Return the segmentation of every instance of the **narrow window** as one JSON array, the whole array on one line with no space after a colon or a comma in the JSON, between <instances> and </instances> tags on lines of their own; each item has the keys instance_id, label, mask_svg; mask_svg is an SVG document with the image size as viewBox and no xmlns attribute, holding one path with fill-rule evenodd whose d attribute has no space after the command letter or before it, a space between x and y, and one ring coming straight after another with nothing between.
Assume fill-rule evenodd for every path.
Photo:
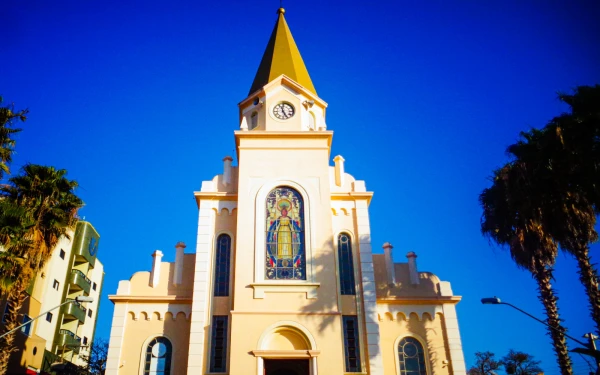
<instances>
[{"instance_id":1,"label":"narrow window","mask_svg":"<svg viewBox=\"0 0 600 375\"><path fill-rule=\"evenodd\" d=\"M256 112L254 112L251 114L250 129L248 130L252 130L256 128L258 124L258 113Z\"/></svg>"},{"instance_id":2,"label":"narrow window","mask_svg":"<svg viewBox=\"0 0 600 375\"><path fill-rule=\"evenodd\" d=\"M83 345L87 345L88 341L88 339L85 335L83 338Z\"/></svg>"},{"instance_id":3,"label":"narrow window","mask_svg":"<svg viewBox=\"0 0 600 375\"><path fill-rule=\"evenodd\" d=\"M225 234L221 234L217 239L217 244L215 264L215 275L214 296L229 296L230 261L231 237Z\"/></svg>"},{"instance_id":4,"label":"narrow window","mask_svg":"<svg viewBox=\"0 0 600 375\"><path fill-rule=\"evenodd\" d=\"M30 336L31 328L32 323L29 323L21 328L21 330L25 335ZM25 314L23 318L23 323L27 323L32 321L32 320L29 316Z\"/></svg>"},{"instance_id":5,"label":"narrow window","mask_svg":"<svg viewBox=\"0 0 600 375\"><path fill-rule=\"evenodd\" d=\"M423 347L419 341L411 337L406 337L401 340L398 347L398 351L400 371L400 375L427 375L424 353Z\"/></svg>"},{"instance_id":6,"label":"narrow window","mask_svg":"<svg viewBox=\"0 0 600 375\"><path fill-rule=\"evenodd\" d=\"M95 291L97 290L97 284L98 283L94 282L93 283L92 289Z\"/></svg>"},{"instance_id":7,"label":"narrow window","mask_svg":"<svg viewBox=\"0 0 600 375\"><path fill-rule=\"evenodd\" d=\"M59 281L55 279L53 283L53 288L58 291L59 289L59 285L60 285Z\"/></svg>"},{"instance_id":8,"label":"narrow window","mask_svg":"<svg viewBox=\"0 0 600 375\"><path fill-rule=\"evenodd\" d=\"M228 316L213 316L212 329L212 339L210 365L210 372L226 372L227 346L227 334Z\"/></svg>"},{"instance_id":9,"label":"narrow window","mask_svg":"<svg viewBox=\"0 0 600 375\"><path fill-rule=\"evenodd\" d=\"M62 248L60 251L60 258L65 259L65 252Z\"/></svg>"},{"instance_id":10,"label":"narrow window","mask_svg":"<svg viewBox=\"0 0 600 375\"><path fill-rule=\"evenodd\" d=\"M359 343L358 321L356 316L343 316L344 344L346 368L346 372L361 372L360 348Z\"/></svg>"},{"instance_id":11,"label":"narrow window","mask_svg":"<svg viewBox=\"0 0 600 375\"><path fill-rule=\"evenodd\" d=\"M147 345L145 356L144 375L170 375L172 348L171 342L166 337L156 337Z\"/></svg>"},{"instance_id":12,"label":"narrow window","mask_svg":"<svg viewBox=\"0 0 600 375\"><path fill-rule=\"evenodd\" d=\"M352 246L350 236L345 233L341 233L338 237L338 251L339 267L340 287L342 295L356 295L355 287L355 283L353 261Z\"/></svg>"},{"instance_id":13,"label":"narrow window","mask_svg":"<svg viewBox=\"0 0 600 375\"><path fill-rule=\"evenodd\" d=\"M92 309L88 309L87 313L88 317L90 317L91 319L92 315Z\"/></svg>"},{"instance_id":14,"label":"narrow window","mask_svg":"<svg viewBox=\"0 0 600 375\"><path fill-rule=\"evenodd\" d=\"M306 266L304 246L304 207L302 197L296 190L288 187L277 187L268 194L266 201L266 259L265 278L272 280L306 280Z\"/></svg>"},{"instance_id":15,"label":"narrow window","mask_svg":"<svg viewBox=\"0 0 600 375\"><path fill-rule=\"evenodd\" d=\"M52 322L52 320L53 314L49 312L46 315L46 321L48 322Z\"/></svg>"}]
</instances>

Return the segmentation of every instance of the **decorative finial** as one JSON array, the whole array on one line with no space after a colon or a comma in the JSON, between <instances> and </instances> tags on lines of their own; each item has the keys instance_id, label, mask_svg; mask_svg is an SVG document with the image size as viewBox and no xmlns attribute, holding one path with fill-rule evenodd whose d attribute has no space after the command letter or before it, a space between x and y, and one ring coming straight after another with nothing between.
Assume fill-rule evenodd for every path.
<instances>
[{"instance_id":1,"label":"decorative finial","mask_svg":"<svg viewBox=\"0 0 600 375\"><path fill-rule=\"evenodd\" d=\"M277 12L279 14L283 14L281 15L285 14L285 9L282 7L280 7Z\"/></svg>"}]
</instances>

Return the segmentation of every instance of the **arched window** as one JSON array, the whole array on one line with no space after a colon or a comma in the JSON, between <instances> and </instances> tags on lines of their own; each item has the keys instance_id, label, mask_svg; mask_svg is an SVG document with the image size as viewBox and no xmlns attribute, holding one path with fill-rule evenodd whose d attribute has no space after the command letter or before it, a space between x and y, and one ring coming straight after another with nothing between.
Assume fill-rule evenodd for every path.
<instances>
[{"instance_id":1,"label":"arched window","mask_svg":"<svg viewBox=\"0 0 600 375\"><path fill-rule=\"evenodd\" d=\"M155 337L148 345L146 351L146 355L144 369L144 375L170 375L171 364L172 348L171 342L166 337Z\"/></svg>"},{"instance_id":2,"label":"arched window","mask_svg":"<svg viewBox=\"0 0 600 375\"><path fill-rule=\"evenodd\" d=\"M277 187L268 194L266 200L266 261L265 278L273 280L279 279L290 280L306 280L306 263L304 247L304 209L301 195L295 190L289 187Z\"/></svg>"},{"instance_id":3,"label":"arched window","mask_svg":"<svg viewBox=\"0 0 600 375\"><path fill-rule=\"evenodd\" d=\"M349 235L345 233L341 233L338 237L338 251L339 269L340 287L342 295L355 295L355 284L352 249L351 239Z\"/></svg>"},{"instance_id":4,"label":"arched window","mask_svg":"<svg viewBox=\"0 0 600 375\"><path fill-rule=\"evenodd\" d=\"M230 265L231 241L230 236L226 234L222 234L218 236L216 246L215 271L214 296L229 296Z\"/></svg>"},{"instance_id":5,"label":"arched window","mask_svg":"<svg viewBox=\"0 0 600 375\"><path fill-rule=\"evenodd\" d=\"M427 375L425 359L423 347L417 339L410 337L405 337L400 342L398 348L400 375Z\"/></svg>"}]
</instances>

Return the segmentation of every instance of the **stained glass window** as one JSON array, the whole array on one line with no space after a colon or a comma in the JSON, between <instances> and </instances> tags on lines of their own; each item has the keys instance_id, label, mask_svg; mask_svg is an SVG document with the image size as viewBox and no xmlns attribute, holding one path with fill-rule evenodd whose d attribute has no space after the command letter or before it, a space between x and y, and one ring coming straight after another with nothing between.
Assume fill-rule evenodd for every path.
<instances>
[{"instance_id":1,"label":"stained glass window","mask_svg":"<svg viewBox=\"0 0 600 375\"><path fill-rule=\"evenodd\" d=\"M398 348L400 375L427 375L427 373L423 347L417 339L410 337L405 337L400 342Z\"/></svg>"},{"instance_id":2,"label":"stained glass window","mask_svg":"<svg viewBox=\"0 0 600 375\"><path fill-rule=\"evenodd\" d=\"M360 348L359 343L358 320L356 316L343 316L344 342L346 372L361 372Z\"/></svg>"},{"instance_id":3,"label":"stained glass window","mask_svg":"<svg viewBox=\"0 0 600 375\"><path fill-rule=\"evenodd\" d=\"M171 342L166 337L156 337L148 344L145 355L146 355L145 360L144 375L170 375L172 348Z\"/></svg>"},{"instance_id":4,"label":"stained glass window","mask_svg":"<svg viewBox=\"0 0 600 375\"><path fill-rule=\"evenodd\" d=\"M210 372L226 372L227 346L227 334L228 316L213 316L212 329L212 342L211 349Z\"/></svg>"},{"instance_id":5,"label":"stained glass window","mask_svg":"<svg viewBox=\"0 0 600 375\"><path fill-rule=\"evenodd\" d=\"M339 267L340 287L342 295L355 295L355 282L354 275L353 258L351 240L349 235L345 233L341 233L338 237L338 253Z\"/></svg>"},{"instance_id":6,"label":"stained glass window","mask_svg":"<svg viewBox=\"0 0 600 375\"><path fill-rule=\"evenodd\" d=\"M231 238L225 234L220 234L217 239L215 266L215 275L214 296L229 296L230 260Z\"/></svg>"},{"instance_id":7,"label":"stained glass window","mask_svg":"<svg viewBox=\"0 0 600 375\"><path fill-rule=\"evenodd\" d=\"M301 280L306 280L306 269L304 245L304 209L301 195L295 190L289 187L277 187L268 194L266 201L266 268L265 275L266 279Z\"/></svg>"}]
</instances>

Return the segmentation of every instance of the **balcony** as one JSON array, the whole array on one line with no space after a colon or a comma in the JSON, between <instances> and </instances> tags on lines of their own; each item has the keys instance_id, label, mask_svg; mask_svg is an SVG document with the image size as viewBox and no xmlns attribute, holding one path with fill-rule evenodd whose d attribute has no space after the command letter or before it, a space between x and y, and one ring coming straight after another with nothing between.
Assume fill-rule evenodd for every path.
<instances>
[{"instance_id":1,"label":"balcony","mask_svg":"<svg viewBox=\"0 0 600 375\"><path fill-rule=\"evenodd\" d=\"M61 311L64 315L64 319L67 321L75 320L76 318L79 322L83 324L85 322L86 314L86 308L81 305L81 304L70 299L66 299L74 302L66 304L61 307Z\"/></svg>"},{"instance_id":2,"label":"balcony","mask_svg":"<svg viewBox=\"0 0 600 375\"><path fill-rule=\"evenodd\" d=\"M75 264L79 264L85 262L89 263L92 268L94 267L99 241L99 235L90 223L83 221L78 221L76 229L72 249L73 249Z\"/></svg>"},{"instance_id":3,"label":"balcony","mask_svg":"<svg viewBox=\"0 0 600 375\"><path fill-rule=\"evenodd\" d=\"M70 281L71 287L74 291L78 291L83 290L87 294L89 294L91 287L91 280L85 276L85 274L79 270L73 268L71 271Z\"/></svg>"},{"instance_id":4,"label":"balcony","mask_svg":"<svg viewBox=\"0 0 600 375\"><path fill-rule=\"evenodd\" d=\"M64 348L64 351L68 351L72 350L76 353L79 353L81 345L81 338L72 332L61 328L58 332L56 342L55 342L60 353Z\"/></svg>"}]
</instances>

